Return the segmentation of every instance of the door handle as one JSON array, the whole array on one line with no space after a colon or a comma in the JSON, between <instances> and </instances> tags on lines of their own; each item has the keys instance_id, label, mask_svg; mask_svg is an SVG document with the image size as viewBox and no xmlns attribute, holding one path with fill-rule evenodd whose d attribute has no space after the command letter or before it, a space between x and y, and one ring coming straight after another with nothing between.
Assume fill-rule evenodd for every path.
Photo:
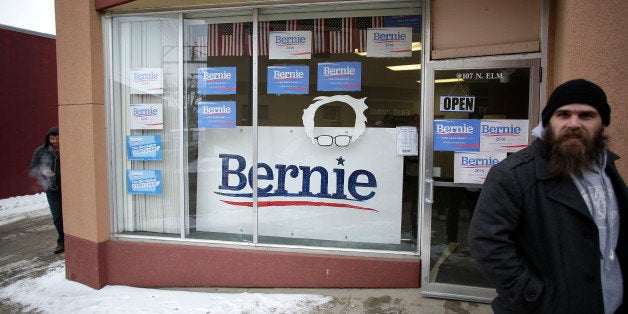
<instances>
[{"instance_id":1,"label":"door handle","mask_svg":"<svg viewBox=\"0 0 628 314\"><path fill-rule=\"evenodd\" d=\"M424 200L428 203L433 204L434 202L434 180L432 179L426 179L425 181L426 185L426 189L427 187L429 192L429 197L426 199Z\"/></svg>"}]
</instances>

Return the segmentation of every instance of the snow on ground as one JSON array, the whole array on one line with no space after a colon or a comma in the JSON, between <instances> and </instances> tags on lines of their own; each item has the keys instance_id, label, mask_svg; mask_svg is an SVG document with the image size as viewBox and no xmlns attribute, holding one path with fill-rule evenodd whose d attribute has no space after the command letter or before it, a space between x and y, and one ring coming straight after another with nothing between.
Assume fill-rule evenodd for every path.
<instances>
[{"instance_id":1,"label":"snow on ground","mask_svg":"<svg viewBox=\"0 0 628 314\"><path fill-rule=\"evenodd\" d=\"M0 298L6 298L25 307L24 311L33 311L45 313L304 313L315 312L318 306L324 307L333 297L303 294L222 293L210 293L137 288L122 286L107 286L99 290L93 289L79 283L71 281L65 279L64 263L60 261L49 266L48 273L38 278L22 280L0 289Z\"/></svg>"},{"instance_id":2,"label":"snow on ground","mask_svg":"<svg viewBox=\"0 0 628 314\"><path fill-rule=\"evenodd\" d=\"M18 196L5 199L0 199L0 226L8 224L26 218L33 218L42 216L50 213L45 193L41 193L32 195Z\"/></svg>"},{"instance_id":3,"label":"snow on ground","mask_svg":"<svg viewBox=\"0 0 628 314\"><path fill-rule=\"evenodd\" d=\"M0 289L0 299L7 299L24 307L24 310L45 313L252 313L310 313L332 301L332 297L319 295L303 294L224 293L209 293L139 288L124 286L107 286L99 290L94 289L79 283L65 279L65 269L63 260L49 265L45 274L39 277L20 280ZM45 193L21 196L0 200L0 226L26 218L31 218L49 214Z\"/></svg>"}]
</instances>

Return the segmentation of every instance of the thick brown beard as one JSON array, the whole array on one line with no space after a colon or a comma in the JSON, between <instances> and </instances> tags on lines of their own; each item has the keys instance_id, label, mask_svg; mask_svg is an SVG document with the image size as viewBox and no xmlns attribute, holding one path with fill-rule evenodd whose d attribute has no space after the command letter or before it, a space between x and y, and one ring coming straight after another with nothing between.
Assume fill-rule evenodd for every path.
<instances>
[{"instance_id":1,"label":"thick brown beard","mask_svg":"<svg viewBox=\"0 0 628 314\"><path fill-rule=\"evenodd\" d=\"M550 153L549 171L553 174L564 178L568 178L572 175L581 176L584 170L590 170L594 164L599 163L605 148L608 137L604 133L602 128L596 131L592 138L586 138L586 134L581 130L577 129L566 134L555 135L550 127L546 126L544 132L544 142ZM565 137L568 136L578 135L585 140L582 142L574 142L566 141Z\"/></svg>"}]
</instances>

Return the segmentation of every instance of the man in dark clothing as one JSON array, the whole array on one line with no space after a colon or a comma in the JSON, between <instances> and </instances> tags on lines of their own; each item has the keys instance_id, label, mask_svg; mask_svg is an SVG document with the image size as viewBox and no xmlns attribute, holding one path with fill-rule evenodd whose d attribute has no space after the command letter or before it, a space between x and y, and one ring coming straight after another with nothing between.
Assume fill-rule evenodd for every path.
<instances>
[{"instance_id":1,"label":"man in dark clothing","mask_svg":"<svg viewBox=\"0 0 628 314\"><path fill-rule=\"evenodd\" d=\"M45 190L52 216L54 225L58 233L57 244L53 254L58 254L64 252L64 236L62 214L61 179L61 175L59 149L59 134L58 127L54 126L46 133L45 144L37 148L34 153L29 166L29 170L30 174L37 177L41 185Z\"/></svg>"},{"instance_id":2,"label":"man in dark clothing","mask_svg":"<svg viewBox=\"0 0 628 314\"><path fill-rule=\"evenodd\" d=\"M604 128L610 124L610 108L602 88L588 81L579 79L566 82L555 89L542 113L542 124L533 133L539 138L528 147L510 156L490 170L485 182L470 225L469 234L471 253L485 276L497 286L497 296L492 304L495 313L618 313L627 311L624 283L628 272L628 189L613 163L619 157L607 150Z\"/></svg>"}]
</instances>

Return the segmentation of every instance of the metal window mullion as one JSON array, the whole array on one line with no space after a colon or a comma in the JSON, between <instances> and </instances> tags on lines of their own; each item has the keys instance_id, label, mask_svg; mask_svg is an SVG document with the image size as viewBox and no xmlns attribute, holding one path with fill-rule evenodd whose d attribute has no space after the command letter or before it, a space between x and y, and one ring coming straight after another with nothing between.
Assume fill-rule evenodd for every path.
<instances>
[{"instance_id":1,"label":"metal window mullion","mask_svg":"<svg viewBox=\"0 0 628 314\"><path fill-rule=\"evenodd\" d=\"M252 41L253 45L252 56L252 107L252 119L253 133L252 131L253 153L252 186L253 229L253 243L258 244L258 233L259 229L258 224L259 220L258 201L258 132L258 10L256 7L253 11L252 32Z\"/></svg>"},{"instance_id":2,"label":"metal window mullion","mask_svg":"<svg viewBox=\"0 0 628 314\"><path fill-rule=\"evenodd\" d=\"M113 108L113 50L112 46L113 19L107 15L103 17L103 40L105 56L105 86L106 96L105 100L106 124L106 133L108 152L108 170L109 202L114 206L110 206L112 212L110 214L110 234L114 234L119 232L118 219L118 209L119 211L117 192L117 174L116 170L117 164L115 155L116 149L114 140L115 136L111 130L115 130L114 125L114 120L115 114Z\"/></svg>"},{"instance_id":3,"label":"metal window mullion","mask_svg":"<svg viewBox=\"0 0 628 314\"><path fill-rule=\"evenodd\" d=\"M184 141L184 104L183 73L184 69L183 64L183 13L178 13L178 58L177 56L178 63L178 76L177 80L178 84L179 114L179 127L178 125L179 133L179 166L180 170L179 177L179 207L180 219L179 223L181 232L180 237L185 239L186 231L185 193L186 190L185 185L185 168L184 156L186 155L184 149L185 148Z\"/></svg>"}]
</instances>

